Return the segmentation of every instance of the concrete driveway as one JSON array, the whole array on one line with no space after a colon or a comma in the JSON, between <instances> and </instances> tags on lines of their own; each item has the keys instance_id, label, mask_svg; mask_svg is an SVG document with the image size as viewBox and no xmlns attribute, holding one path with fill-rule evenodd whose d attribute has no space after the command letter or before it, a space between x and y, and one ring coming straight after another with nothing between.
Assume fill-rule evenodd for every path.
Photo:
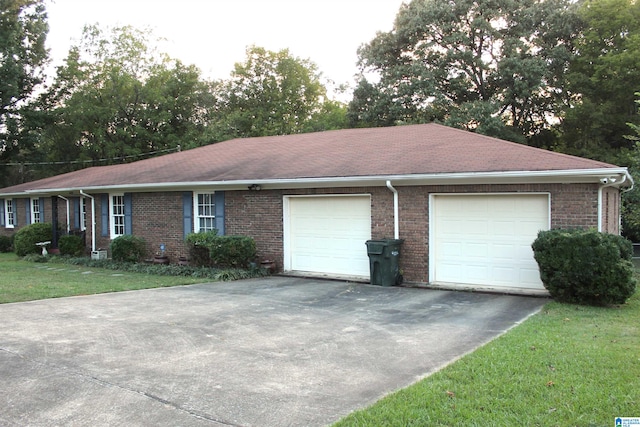
<instances>
[{"instance_id":1,"label":"concrete driveway","mask_svg":"<svg viewBox=\"0 0 640 427\"><path fill-rule=\"evenodd\" d=\"M537 298L405 288L385 288L359 284L294 278L274 277L262 279L87 296L0 305L0 426L324 426L424 377L492 339L538 310L547 300Z\"/></svg>"}]
</instances>

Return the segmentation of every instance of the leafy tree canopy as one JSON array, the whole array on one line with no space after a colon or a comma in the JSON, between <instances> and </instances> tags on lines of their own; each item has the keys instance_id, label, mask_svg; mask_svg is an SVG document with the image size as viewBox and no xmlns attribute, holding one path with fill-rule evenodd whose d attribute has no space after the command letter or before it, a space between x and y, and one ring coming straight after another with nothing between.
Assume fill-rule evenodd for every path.
<instances>
[{"instance_id":1,"label":"leafy tree canopy","mask_svg":"<svg viewBox=\"0 0 640 427\"><path fill-rule=\"evenodd\" d=\"M549 117L555 115L565 95L563 90L564 74L573 55L571 41L578 23L571 2L567 0L414 0L400 8L392 31L379 34L358 51L363 73L374 73L372 81L363 77L354 93L354 98L349 108L349 119L353 126L382 126L405 122L423 122L439 120L451 125L516 140L536 134L549 127Z\"/></svg>"},{"instance_id":2,"label":"leafy tree canopy","mask_svg":"<svg viewBox=\"0 0 640 427\"><path fill-rule=\"evenodd\" d=\"M48 53L45 44L48 28L43 0L0 0L0 160L6 161L18 158L20 149L32 147L38 137L31 129L27 119L32 113L34 108L31 102L34 92L44 79L44 67L48 60ZM0 184L5 183L10 174L6 168L2 168Z\"/></svg>"},{"instance_id":3,"label":"leafy tree canopy","mask_svg":"<svg viewBox=\"0 0 640 427\"><path fill-rule=\"evenodd\" d=\"M634 93L640 91L640 2L633 0L585 0L580 4L579 12L583 28L575 42L578 55L571 63L568 88L572 95L572 101L564 116L561 128L563 145L559 148L569 153L625 165L630 164L626 156L629 150L634 148L632 142L624 136L628 131L627 123L640 124Z\"/></svg>"},{"instance_id":4,"label":"leafy tree canopy","mask_svg":"<svg viewBox=\"0 0 640 427\"><path fill-rule=\"evenodd\" d=\"M205 130L210 121L209 113L214 103L209 84L201 80L199 70L194 66L187 66L150 48L152 32L128 27L116 27L106 31L96 26L87 26L84 30L81 42L70 49L64 65L58 68L55 83L42 99L43 105L48 105L51 112L45 131L44 151L47 155L47 161L73 164L67 168L77 168L91 164L107 164L140 159L142 155L149 155L185 147L200 146L210 141Z\"/></svg>"},{"instance_id":5,"label":"leafy tree canopy","mask_svg":"<svg viewBox=\"0 0 640 427\"><path fill-rule=\"evenodd\" d=\"M245 62L236 64L229 80L220 83L215 90L217 101L216 139L220 140L238 137L249 137L273 135L281 135L345 127L345 108L338 102L331 100L327 97L327 89L314 62L292 56L287 49L275 52L253 45L247 49Z\"/></svg>"}]
</instances>

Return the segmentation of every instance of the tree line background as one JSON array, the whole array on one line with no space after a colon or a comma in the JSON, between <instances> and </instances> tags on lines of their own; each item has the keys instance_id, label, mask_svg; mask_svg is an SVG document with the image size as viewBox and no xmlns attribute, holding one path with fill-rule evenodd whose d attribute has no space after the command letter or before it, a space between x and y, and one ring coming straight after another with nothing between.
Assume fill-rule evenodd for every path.
<instances>
[{"instance_id":1,"label":"tree line background","mask_svg":"<svg viewBox=\"0 0 640 427\"><path fill-rule=\"evenodd\" d=\"M435 122L541 148L595 159L629 168L640 185L638 93L640 89L640 4L633 0L412 0L398 10L393 30L379 33L358 50L359 73L352 88L333 86L311 60L297 57L287 50L273 52L257 46L248 46L245 61L236 65L226 80L206 80L195 65L185 64L157 50L153 32L131 27L102 28L97 25L87 26L61 66L47 77L49 57L45 44L48 28L45 0L0 0L0 187L97 165L122 163L235 138L298 133L356 127L372 127ZM624 194L623 227L625 236L640 242L640 192L633 190ZM338 93L351 93L350 102L338 102Z\"/></svg>"}]
</instances>

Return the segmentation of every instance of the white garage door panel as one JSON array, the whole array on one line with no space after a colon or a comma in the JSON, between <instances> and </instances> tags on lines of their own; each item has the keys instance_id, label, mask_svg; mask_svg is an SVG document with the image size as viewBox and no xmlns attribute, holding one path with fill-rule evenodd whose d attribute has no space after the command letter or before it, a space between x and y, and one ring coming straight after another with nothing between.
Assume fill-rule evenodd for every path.
<instances>
[{"instance_id":1,"label":"white garage door panel","mask_svg":"<svg viewBox=\"0 0 640 427\"><path fill-rule=\"evenodd\" d=\"M289 197L289 223L287 239L290 245L285 256L289 262L284 266L291 270L346 275L369 276L369 263L365 242L371 238L371 205L369 196L353 196L323 197Z\"/></svg>"},{"instance_id":2,"label":"white garage door panel","mask_svg":"<svg viewBox=\"0 0 640 427\"><path fill-rule=\"evenodd\" d=\"M549 228L549 203L548 196L543 194L527 195L442 195L434 196L432 214L433 222L431 242L432 281L482 285L496 287L510 287L538 289L544 289L539 277L538 267L530 246L537 236L538 232Z\"/></svg>"}]
</instances>

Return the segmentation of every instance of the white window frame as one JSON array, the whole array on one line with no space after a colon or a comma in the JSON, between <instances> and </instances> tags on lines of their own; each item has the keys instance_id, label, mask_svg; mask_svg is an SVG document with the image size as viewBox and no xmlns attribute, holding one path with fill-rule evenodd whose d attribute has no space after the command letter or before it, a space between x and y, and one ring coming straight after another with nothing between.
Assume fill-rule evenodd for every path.
<instances>
[{"instance_id":1,"label":"white window frame","mask_svg":"<svg viewBox=\"0 0 640 427\"><path fill-rule=\"evenodd\" d=\"M14 228L15 226L15 205L13 199L5 199L4 204L5 202L5 228Z\"/></svg>"},{"instance_id":2,"label":"white window frame","mask_svg":"<svg viewBox=\"0 0 640 427\"><path fill-rule=\"evenodd\" d=\"M211 192L212 193L194 193L194 230L196 233L200 232L209 231L216 228L215 219L215 193ZM204 222L204 224L200 223Z\"/></svg>"},{"instance_id":3,"label":"white window frame","mask_svg":"<svg viewBox=\"0 0 640 427\"><path fill-rule=\"evenodd\" d=\"M41 212L42 210L40 204L40 199L38 198L31 198L30 201L30 214L31 224L40 223L44 222L43 221L43 220Z\"/></svg>"},{"instance_id":4,"label":"white window frame","mask_svg":"<svg viewBox=\"0 0 640 427\"><path fill-rule=\"evenodd\" d=\"M80 200L80 220L79 222L81 231L85 231L87 228L87 200L85 197L81 197Z\"/></svg>"},{"instance_id":5,"label":"white window frame","mask_svg":"<svg viewBox=\"0 0 640 427\"><path fill-rule=\"evenodd\" d=\"M124 193L109 194L109 206L110 238L114 239L125 234L125 208Z\"/></svg>"}]
</instances>

